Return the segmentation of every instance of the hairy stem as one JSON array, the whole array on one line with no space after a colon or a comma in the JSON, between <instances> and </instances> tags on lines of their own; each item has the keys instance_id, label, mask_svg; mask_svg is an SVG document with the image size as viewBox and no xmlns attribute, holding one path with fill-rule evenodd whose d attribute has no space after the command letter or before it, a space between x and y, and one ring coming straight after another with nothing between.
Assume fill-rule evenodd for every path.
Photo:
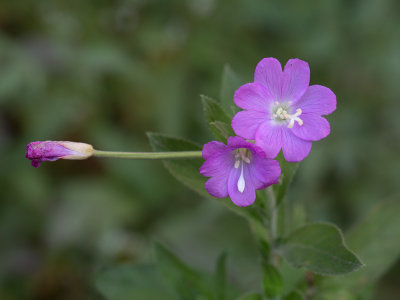
<instances>
[{"instance_id":1,"label":"hairy stem","mask_svg":"<svg viewBox=\"0 0 400 300\"><path fill-rule=\"evenodd\" d=\"M187 151L165 152L120 152L106 151L94 150L93 156L98 157L112 158L131 159L193 159L202 157L202 151Z\"/></svg>"},{"instance_id":2,"label":"hairy stem","mask_svg":"<svg viewBox=\"0 0 400 300\"><path fill-rule=\"evenodd\" d=\"M276 244L277 236L277 217L278 217L276 205L276 198L272 186L271 186L266 189L269 207L270 218L269 219L269 224L270 244L271 250L270 263L276 267L278 267L279 261L278 263L278 258L275 253Z\"/></svg>"}]
</instances>

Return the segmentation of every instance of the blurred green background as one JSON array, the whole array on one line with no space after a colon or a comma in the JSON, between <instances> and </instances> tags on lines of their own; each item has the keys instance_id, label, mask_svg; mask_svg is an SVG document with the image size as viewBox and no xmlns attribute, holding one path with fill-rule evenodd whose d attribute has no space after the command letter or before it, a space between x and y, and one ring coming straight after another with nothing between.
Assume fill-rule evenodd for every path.
<instances>
[{"instance_id":1,"label":"blurred green background","mask_svg":"<svg viewBox=\"0 0 400 300\"><path fill-rule=\"evenodd\" d=\"M153 260L152 243L157 240L166 244L191 265L210 271L218 254L227 250L231 280L244 291L259 286L260 273L255 246L246 222L215 202L197 195L171 177L160 162L99 159L45 163L35 170L24 157L26 143L38 140L67 140L91 143L97 150L150 151L145 132L151 131L184 137L203 144L212 138L205 124L199 94L205 94L218 99L224 65L228 63L244 82L251 82L256 63L264 57L277 57L283 64L290 58L300 58L310 63L311 83L329 86L337 95L339 109L329 118L333 132L328 138L314 144L310 155L301 165L288 197L289 203L307 211L307 219L334 222L345 230L374 204L385 199L399 197L400 161L400 2L396 0L247 1L233 0L153 0L97 1L3 0L0 7L0 299L100 299L93 284L93 275L100 267L127 262L149 262ZM375 299L397 299L400 292L400 262L380 282Z\"/></svg>"}]
</instances>

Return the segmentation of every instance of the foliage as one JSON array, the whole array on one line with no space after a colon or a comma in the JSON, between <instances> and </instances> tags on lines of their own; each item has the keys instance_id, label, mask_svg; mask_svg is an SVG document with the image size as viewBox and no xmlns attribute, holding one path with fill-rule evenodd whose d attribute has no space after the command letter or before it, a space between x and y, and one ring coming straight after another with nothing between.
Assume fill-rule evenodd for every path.
<instances>
[{"instance_id":1,"label":"foliage","mask_svg":"<svg viewBox=\"0 0 400 300\"><path fill-rule=\"evenodd\" d=\"M213 1L82 1L58 2L46 0L4 0L0 10L0 236L0 299L95 299L99 297L93 284L92 270L107 264L110 273L119 266L130 276L123 263L148 268L158 274L151 255L152 239L159 238L193 266L211 274L215 267L213 258L225 250L229 254L226 282L247 295L234 298L262 299L259 241L252 238L246 223L210 199L185 188L156 162L144 161L92 160L79 162L60 161L35 170L23 159L25 146L29 141L51 139L89 142L99 149L137 151L150 150L144 131L148 130L186 138L202 144L212 139L204 121L199 93L206 93L219 100L225 112L232 117L232 94L239 85L251 81L255 64L263 57L274 56L283 61L296 56L311 64L311 83L329 84L338 97L338 111L330 118L333 134L325 141L315 145L309 158L302 162L280 207L285 218L297 215L303 224L305 207L308 220L332 222L343 229L347 246L358 254L365 267L356 272L337 278L304 280L303 272L281 263L284 286L283 297L301 297L303 293L289 291L302 289L331 295L331 299L351 299L353 291L366 288L377 299L398 299L399 290L397 230L400 168L399 152L400 122L397 109L400 96L398 50L400 43L398 2L389 0L375 1ZM254 210L252 230L264 236L260 212ZM218 121L213 126L223 131L231 129ZM295 229L297 223L285 228Z\"/></svg>"}]
</instances>

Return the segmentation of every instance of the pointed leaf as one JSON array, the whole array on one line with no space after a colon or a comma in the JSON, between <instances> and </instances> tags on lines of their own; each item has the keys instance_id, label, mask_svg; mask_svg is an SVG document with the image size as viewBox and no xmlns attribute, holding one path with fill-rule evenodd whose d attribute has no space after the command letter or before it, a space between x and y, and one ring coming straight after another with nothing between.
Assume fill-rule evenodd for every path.
<instances>
[{"instance_id":1,"label":"pointed leaf","mask_svg":"<svg viewBox=\"0 0 400 300\"><path fill-rule=\"evenodd\" d=\"M260 293L256 292L250 292L248 293L247 293L243 295L242 295L238 298L235 300L262 300L263 298L263 297Z\"/></svg>"},{"instance_id":2,"label":"pointed leaf","mask_svg":"<svg viewBox=\"0 0 400 300\"><path fill-rule=\"evenodd\" d=\"M274 298L280 295L283 289L283 281L281 276L279 272L273 265L269 264L265 264L263 267L263 284L265 295L269 298Z\"/></svg>"},{"instance_id":3,"label":"pointed leaf","mask_svg":"<svg viewBox=\"0 0 400 300\"><path fill-rule=\"evenodd\" d=\"M228 124L224 122L219 121L215 121L209 123L210 130L214 133L214 135L220 137L217 139L224 142L225 144L229 136L233 136L233 132L230 124Z\"/></svg>"},{"instance_id":4,"label":"pointed leaf","mask_svg":"<svg viewBox=\"0 0 400 300\"><path fill-rule=\"evenodd\" d=\"M201 95L201 98L205 115L211 131L218 140L226 143L227 137L235 135L231 127L231 119L219 103L215 100L207 96Z\"/></svg>"},{"instance_id":5,"label":"pointed leaf","mask_svg":"<svg viewBox=\"0 0 400 300\"><path fill-rule=\"evenodd\" d=\"M348 243L357 253L366 265L363 269L355 273L338 278L326 278L323 282L324 286L345 287L354 294L354 293L363 291L374 284L398 259L400 255L400 200L395 197L378 203L346 234L346 239Z\"/></svg>"},{"instance_id":6,"label":"pointed leaf","mask_svg":"<svg viewBox=\"0 0 400 300\"><path fill-rule=\"evenodd\" d=\"M155 300L162 299L171 300L175 299L174 293L164 282L158 270L153 265L134 265L129 264L120 266L102 269L95 274L95 284L96 288L105 299L113 300L136 299L144 299Z\"/></svg>"},{"instance_id":7,"label":"pointed leaf","mask_svg":"<svg viewBox=\"0 0 400 300\"><path fill-rule=\"evenodd\" d=\"M164 160L164 165L172 175L188 187L205 196L209 196L204 187L206 178L201 175L199 171L200 167L204 161L201 157L198 159ZM192 151L190 150L201 151L202 147L190 141L161 134L155 133L147 133L153 151Z\"/></svg>"},{"instance_id":8,"label":"pointed leaf","mask_svg":"<svg viewBox=\"0 0 400 300\"><path fill-rule=\"evenodd\" d=\"M204 161L203 159L182 159L178 160L163 160L164 165L173 176L188 187L202 195L207 197L211 197L206 191L204 187L207 178L202 176L199 171L200 167ZM157 133L147 133L153 151L176 151L203 150L200 146L192 142L183 139L172 137ZM227 198L212 198L226 206L236 213L248 219L251 225L258 230L262 230L264 227L262 224L261 218L254 205L246 208L235 206L231 200Z\"/></svg>"},{"instance_id":9,"label":"pointed leaf","mask_svg":"<svg viewBox=\"0 0 400 300\"><path fill-rule=\"evenodd\" d=\"M307 272L309 272L303 269L301 269L295 268L289 264L286 260L282 260L279 270L281 274L283 281L283 294L290 294L290 292L294 291L299 284L303 283Z\"/></svg>"},{"instance_id":10,"label":"pointed leaf","mask_svg":"<svg viewBox=\"0 0 400 300\"><path fill-rule=\"evenodd\" d=\"M281 175L279 179L279 183L274 185L273 186L274 192L276 196L276 200L278 206L285 196L288 188L298 168L299 164L300 163L290 163L285 160L281 152L279 154L277 158L281 168Z\"/></svg>"},{"instance_id":11,"label":"pointed leaf","mask_svg":"<svg viewBox=\"0 0 400 300\"><path fill-rule=\"evenodd\" d=\"M295 267L303 267L313 272L323 275L340 275L352 272L358 269L363 265L354 253L345 246L343 237L341 231L335 226L331 224L314 223L308 224L294 231L288 238L284 240L280 246L280 250L283 256L289 263Z\"/></svg>"},{"instance_id":12,"label":"pointed leaf","mask_svg":"<svg viewBox=\"0 0 400 300\"><path fill-rule=\"evenodd\" d=\"M299 292L295 291L292 292L283 298L285 300L303 300L304 298Z\"/></svg>"},{"instance_id":13,"label":"pointed leaf","mask_svg":"<svg viewBox=\"0 0 400 300\"><path fill-rule=\"evenodd\" d=\"M219 257L217 261L216 268L215 281L216 299L219 300L224 300L226 297L226 288L227 284L226 279L226 263L227 255L226 253L222 253Z\"/></svg>"},{"instance_id":14,"label":"pointed leaf","mask_svg":"<svg viewBox=\"0 0 400 300\"><path fill-rule=\"evenodd\" d=\"M233 99L234 92L242 85L246 82L237 74L233 71L230 65L226 64L223 71L221 87L220 94L221 104L231 117L237 112L237 108L234 104Z\"/></svg>"},{"instance_id":15,"label":"pointed leaf","mask_svg":"<svg viewBox=\"0 0 400 300\"><path fill-rule=\"evenodd\" d=\"M155 252L158 266L162 275L163 275L166 281L169 282L172 287L176 289L181 297L185 299L192 299L196 296L200 295L206 297L206 299L213 299L212 292L210 288L211 284L209 281L210 276L204 275L188 266L170 251L160 244L158 242L155 246Z\"/></svg>"}]
</instances>

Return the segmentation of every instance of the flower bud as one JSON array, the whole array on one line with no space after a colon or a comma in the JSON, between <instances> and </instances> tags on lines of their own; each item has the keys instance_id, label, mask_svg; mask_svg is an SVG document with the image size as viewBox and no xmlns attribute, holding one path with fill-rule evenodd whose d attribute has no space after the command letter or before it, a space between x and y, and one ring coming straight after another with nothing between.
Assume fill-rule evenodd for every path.
<instances>
[{"instance_id":1,"label":"flower bud","mask_svg":"<svg viewBox=\"0 0 400 300\"><path fill-rule=\"evenodd\" d=\"M32 165L37 168L41 162L46 161L54 161L58 159L65 159L80 160L88 158L93 155L93 149L92 145L84 143L71 142L67 141L37 141L28 144L26 148L27 152L25 157L32 160Z\"/></svg>"}]
</instances>

